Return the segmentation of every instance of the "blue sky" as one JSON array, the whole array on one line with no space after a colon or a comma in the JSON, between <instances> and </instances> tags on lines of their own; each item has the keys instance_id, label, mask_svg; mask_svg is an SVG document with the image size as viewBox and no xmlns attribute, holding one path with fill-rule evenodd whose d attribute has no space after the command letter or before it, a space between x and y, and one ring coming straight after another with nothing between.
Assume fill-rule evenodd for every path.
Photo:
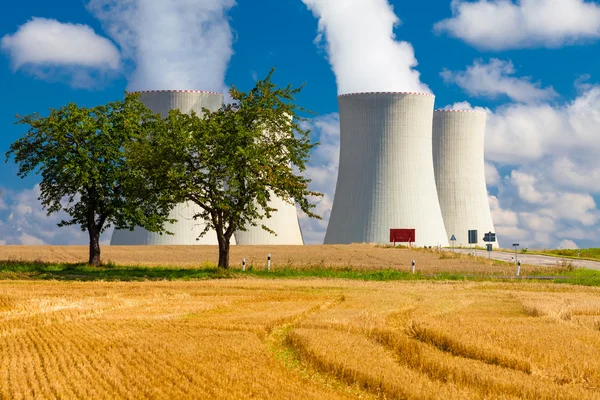
<instances>
[{"instance_id":1,"label":"blue sky","mask_svg":"<svg viewBox=\"0 0 600 400\"><path fill-rule=\"evenodd\" d=\"M328 195L319 206L326 219L322 222L303 220L303 228L312 242L319 242L324 232L337 175L337 93L353 76L345 76L328 62L337 58L328 45L336 33L343 41L350 32L377 28L380 24L368 17L370 11L389 16L388 3L402 23L394 27L395 40L409 43L414 50L419 78L436 96L436 106L482 107L490 113L486 141L490 200L499 235L536 247L596 246L600 237L600 215L597 205L600 199L600 162L595 155L600 148L600 96L598 88L600 65L600 3L591 1L541 0L470 2L455 1L453 10L449 0L423 0L416 2L392 0L273 0L265 1L227 0L177 0L181 10L172 16L200 26L218 19L225 33L219 39L234 52L231 57L203 51L202 29L181 30L174 43L181 38L188 52L196 53L181 67L194 85L234 84L243 89L251 88L256 77L263 77L272 66L277 68L275 79L278 83L307 84L298 100L301 105L319 114L312 122L315 138L325 144L316 154L310 171L317 187ZM34 0L5 7L0 17L0 103L0 154L24 132L24 127L14 126L14 114L45 113L47 109L71 102L89 106L120 98L129 85L169 85L162 70L143 74L137 72L154 58L164 60L165 70L182 55L150 50L142 56L143 38L133 45L110 29L140 15L119 8L119 3L135 6L139 0L46 1ZM44 218L35 199L37 178L18 179L14 163L0 164L0 243L85 243L85 237L74 231L57 233L56 218ZM61 24L80 24L90 28L80 39L88 38L91 44L83 47L85 55L57 55L40 58L32 41ZM146 29L157 37L172 41L158 6L138 21ZM361 46L343 42L346 49L338 67L361 60ZM215 56L225 70L204 72ZM321 42L315 45L320 15L325 31ZM183 80L161 88L215 90L207 87L176 87ZM108 15L100 16L95 4L111 10ZM60 37L45 47L67 45ZM386 85L385 74L372 85ZM206 8L206 13L185 12L187 6L191 11ZM383 37L381 41L393 46L393 39ZM86 50L100 45L106 52ZM369 90L369 77L364 79L364 90Z\"/></svg>"}]
</instances>

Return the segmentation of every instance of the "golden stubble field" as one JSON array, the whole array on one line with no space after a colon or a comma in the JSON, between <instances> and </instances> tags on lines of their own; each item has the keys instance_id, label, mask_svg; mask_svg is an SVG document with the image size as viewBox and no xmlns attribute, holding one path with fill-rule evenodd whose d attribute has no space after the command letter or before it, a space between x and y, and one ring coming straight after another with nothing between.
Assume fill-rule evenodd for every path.
<instances>
[{"instance_id":1,"label":"golden stubble field","mask_svg":"<svg viewBox=\"0 0 600 400\"><path fill-rule=\"evenodd\" d=\"M374 270L391 268L407 271L411 269L412 259L416 261L417 271L427 273L446 272L496 274L514 275L516 269L513 265L446 251L439 252L435 250L415 250L375 246L366 244L346 245L274 246L231 246L230 263L232 268L237 269L241 268L241 262L244 258L248 265L265 269L268 254L271 254L273 268L327 268L338 269L345 268ZM102 258L104 262L111 262L118 265L155 266L181 268L202 266L210 263L215 265L218 261L218 246L102 246ZM88 246L0 246L0 260L12 260L41 261L55 263L79 263L86 262L88 258ZM522 269L523 274L555 269L550 267L532 267L524 265Z\"/></svg>"},{"instance_id":2,"label":"golden stubble field","mask_svg":"<svg viewBox=\"0 0 600 400\"><path fill-rule=\"evenodd\" d=\"M22 281L0 282L0 398L293 398L411 398L418 399L456 398L600 399L600 289L550 284L474 282L364 282L340 280L283 280L233 279L216 281L111 283L103 282L48 282Z\"/></svg>"}]
</instances>

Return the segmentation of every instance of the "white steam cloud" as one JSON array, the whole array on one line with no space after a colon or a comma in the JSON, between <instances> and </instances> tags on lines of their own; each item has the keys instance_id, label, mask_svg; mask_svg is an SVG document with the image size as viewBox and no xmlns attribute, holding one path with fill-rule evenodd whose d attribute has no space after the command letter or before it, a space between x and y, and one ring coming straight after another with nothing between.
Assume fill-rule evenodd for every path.
<instances>
[{"instance_id":1,"label":"white steam cloud","mask_svg":"<svg viewBox=\"0 0 600 400\"><path fill-rule=\"evenodd\" d=\"M430 92L428 87L421 82L419 72L413 69L418 64L411 43L396 40L394 29L400 22L388 0L301 0L319 20L317 43L324 43L330 63L336 76L339 94L369 91L403 91Z\"/></svg>"},{"instance_id":2,"label":"white steam cloud","mask_svg":"<svg viewBox=\"0 0 600 400\"><path fill-rule=\"evenodd\" d=\"M87 6L89 11L101 21L106 32L119 44L123 57L135 64L135 69L129 78L128 90L147 90L192 89L223 92L225 74L233 52L232 46L233 35L226 12L237 3L233 0L90 0Z\"/></svg>"}]
</instances>

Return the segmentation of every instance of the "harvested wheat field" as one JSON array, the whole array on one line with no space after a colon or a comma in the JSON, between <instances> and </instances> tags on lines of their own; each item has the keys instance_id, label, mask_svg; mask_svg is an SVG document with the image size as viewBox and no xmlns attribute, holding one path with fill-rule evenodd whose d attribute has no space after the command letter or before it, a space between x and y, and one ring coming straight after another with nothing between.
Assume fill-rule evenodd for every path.
<instances>
[{"instance_id":1,"label":"harvested wheat field","mask_svg":"<svg viewBox=\"0 0 600 400\"><path fill-rule=\"evenodd\" d=\"M387 247L364 244L347 245L279 246L231 246L230 261L232 268L241 268L241 260L245 259L249 266L265 268L268 254L271 254L273 268L301 269L306 268L323 268L340 269L345 268L374 270L391 269L410 271L412 260L416 260L418 272L427 273L445 272L468 273L499 274L514 275L515 269L513 265L483 258L433 249L411 249ZM103 246L102 251L102 261L122 265L176 267L196 267L209 264L216 265L218 258L218 246ZM79 263L88 261L88 246L0 246L0 260L42 261L52 263ZM550 271L558 269L554 267L535 267L523 266L523 273Z\"/></svg>"},{"instance_id":2,"label":"harvested wheat field","mask_svg":"<svg viewBox=\"0 0 600 400\"><path fill-rule=\"evenodd\" d=\"M550 284L471 282L395 282L381 283L338 280L280 280L236 279L220 281L115 283L97 282L0 282L0 398L301 398L411 398L415 399L456 398L596 399L600 397L600 289Z\"/></svg>"}]
</instances>

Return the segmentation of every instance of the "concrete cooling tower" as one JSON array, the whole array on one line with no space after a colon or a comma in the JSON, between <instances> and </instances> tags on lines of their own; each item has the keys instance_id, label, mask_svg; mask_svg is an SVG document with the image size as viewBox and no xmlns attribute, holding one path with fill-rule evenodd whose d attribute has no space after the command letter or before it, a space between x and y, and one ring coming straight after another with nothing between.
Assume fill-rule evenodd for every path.
<instances>
[{"instance_id":1,"label":"concrete cooling tower","mask_svg":"<svg viewBox=\"0 0 600 400\"><path fill-rule=\"evenodd\" d=\"M299 224L296 206L288 203L274 195L269 205L279 211L271 213L271 218L262 220L257 222L257 226L249 226L246 231L239 230L235 232L236 243L239 245L303 245L304 243ZM262 224L277 233L277 237L261 228Z\"/></svg>"},{"instance_id":2,"label":"concrete cooling tower","mask_svg":"<svg viewBox=\"0 0 600 400\"><path fill-rule=\"evenodd\" d=\"M334 201L324 243L328 244L369 243L390 243L390 229L415 229L415 246L449 246L436 189L432 155L432 125L434 97L428 94L406 93L358 93L338 97L341 128L339 173Z\"/></svg>"},{"instance_id":3,"label":"concrete cooling tower","mask_svg":"<svg viewBox=\"0 0 600 400\"><path fill-rule=\"evenodd\" d=\"M455 234L457 246L468 246L468 230L478 230L478 246L486 246L482 236L488 232L495 232L489 205L485 176L484 153L484 135L486 123L486 113L468 110L464 111L439 110L434 112L433 125L433 152L435 173L438 195L448 237ZM498 248L498 241L492 245Z\"/></svg>"},{"instance_id":4,"label":"concrete cooling tower","mask_svg":"<svg viewBox=\"0 0 600 400\"><path fill-rule=\"evenodd\" d=\"M170 212L169 217L178 221L173 224L169 224L165 227L175 235L153 233L137 226L134 231L120 230L115 230L111 239L111 245L192 245L207 244L214 245L218 244L216 232L210 231L197 241L197 239L206 226L202 220L194 220L193 216L202 211L199 206L191 202L187 202L178 205ZM170 110L178 109L185 114L194 111L201 116L203 107L214 112L219 109L223 103L223 95L216 93L197 91L168 90L166 91L150 91L140 92L140 100L152 111L160 114L166 118ZM231 244L235 244L234 237Z\"/></svg>"}]
</instances>

